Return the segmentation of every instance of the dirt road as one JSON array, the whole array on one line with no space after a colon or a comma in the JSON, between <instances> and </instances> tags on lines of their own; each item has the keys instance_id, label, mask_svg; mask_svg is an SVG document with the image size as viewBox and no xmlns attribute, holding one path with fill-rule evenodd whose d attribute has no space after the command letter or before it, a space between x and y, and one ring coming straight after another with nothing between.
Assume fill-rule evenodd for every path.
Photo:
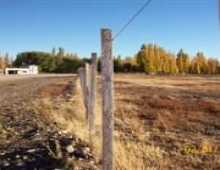
<instances>
[{"instance_id":1,"label":"dirt road","mask_svg":"<svg viewBox=\"0 0 220 170\"><path fill-rule=\"evenodd\" d=\"M11 104L18 104L22 102L24 100L31 100L31 99L36 92L41 88L59 80L60 79L75 77L75 75L67 75L69 74L62 75L54 74L48 75L44 74L42 75L13 75L7 76L1 75L0 78L0 106Z\"/></svg>"},{"instance_id":2,"label":"dirt road","mask_svg":"<svg viewBox=\"0 0 220 170\"><path fill-rule=\"evenodd\" d=\"M0 74L0 83L5 82L12 81L16 81L25 79L38 78L46 78L51 77L49 78L58 77L62 77L77 76L74 74L46 74L30 75L6 75Z\"/></svg>"},{"instance_id":3,"label":"dirt road","mask_svg":"<svg viewBox=\"0 0 220 170\"><path fill-rule=\"evenodd\" d=\"M28 76L20 77L16 77L16 81L14 77L0 78L0 149L0 170L7 169L53 169L62 167L62 160L54 155L53 149L56 149L57 145L57 141L67 143L73 140L73 137L63 135L59 134L56 128L56 122L50 122L44 118L42 114L35 111L27 104L35 98L39 98L42 94L41 89L60 81L66 82L62 87L61 85L62 90L66 90L66 85L71 81L75 80L76 76L70 75L61 76L53 75L45 76L38 76L32 77Z\"/></svg>"}]
</instances>

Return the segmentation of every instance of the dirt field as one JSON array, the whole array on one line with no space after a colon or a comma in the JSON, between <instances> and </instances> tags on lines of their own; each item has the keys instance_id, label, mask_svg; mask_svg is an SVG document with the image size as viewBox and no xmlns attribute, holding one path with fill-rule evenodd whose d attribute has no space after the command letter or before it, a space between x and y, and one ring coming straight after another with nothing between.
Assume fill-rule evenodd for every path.
<instances>
[{"instance_id":1,"label":"dirt field","mask_svg":"<svg viewBox=\"0 0 220 170\"><path fill-rule=\"evenodd\" d=\"M134 140L137 144L140 143L144 146L152 146L159 147L161 154L160 159L154 160L142 155L144 160L143 165L144 169L150 168L161 169L220 169L220 83L220 77L161 77L129 75L115 75L116 83L115 82L116 103L116 129L122 128L121 123L117 124L121 120L124 125L124 129L130 136L129 140ZM148 151L145 150L147 156ZM150 161L154 164L149 164Z\"/></svg>"},{"instance_id":2,"label":"dirt field","mask_svg":"<svg viewBox=\"0 0 220 170\"><path fill-rule=\"evenodd\" d=\"M64 168L67 164L67 160L73 158L77 160L84 161L84 165L91 160L92 156L88 151L87 145L73 135L63 130L59 122L57 122L52 118L53 116L48 107L56 107L56 112L58 107L63 104L65 107L71 104L70 100L73 96L73 85L76 80L76 76L72 75L41 75L37 76L16 76L4 77L3 76L4 82L0 82L0 142L0 170L15 169L57 169ZM60 99L55 103L51 103L50 105L46 105L46 100L48 97L52 100ZM63 116L66 116L63 110Z\"/></svg>"},{"instance_id":3,"label":"dirt field","mask_svg":"<svg viewBox=\"0 0 220 170\"><path fill-rule=\"evenodd\" d=\"M116 170L198 170L202 169L209 170L220 170L220 77L162 77L138 75L115 75L115 129L114 133L115 167ZM73 75L49 75L41 75L36 77L22 76L14 78L13 76L0 78L0 169L59 169L63 168L89 170L100 169L101 143L101 84L98 78L98 89L96 107L96 133L94 139L94 148L88 145L88 125L85 119L85 110L83 106L81 90L78 82Z\"/></svg>"}]
</instances>

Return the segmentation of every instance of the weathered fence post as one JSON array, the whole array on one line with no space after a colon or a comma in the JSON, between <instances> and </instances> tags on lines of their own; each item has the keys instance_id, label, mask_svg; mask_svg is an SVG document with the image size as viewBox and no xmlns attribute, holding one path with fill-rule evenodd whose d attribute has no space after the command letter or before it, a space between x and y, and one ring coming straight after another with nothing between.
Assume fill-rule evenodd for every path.
<instances>
[{"instance_id":1,"label":"weathered fence post","mask_svg":"<svg viewBox=\"0 0 220 170\"><path fill-rule=\"evenodd\" d=\"M103 170L113 170L113 140L114 120L114 91L113 78L114 74L113 69L112 45L112 34L111 30L107 29L101 29L101 64L102 84L102 104L103 124L103 144L102 148L103 164Z\"/></svg>"},{"instance_id":2,"label":"weathered fence post","mask_svg":"<svg viewBox=\"0 0 220 170\"><path fill-rule=\"evenodd\" d=\"M82 80L82 69L84 68L79 68L78 71L78 76L80 80L81 90L82 88L83 83Z\"/></svg>"},{"instance_id":3,"label":"weathered fence post","mask_svg":"<svg viewBox=\"0 0 220 170\"><path fill-rule=\"evenodd\" d=\"M85 68L81 68L79 69L79 73L81 85L83 97L83 100L86 112L86 120L88 120L88 109L89 93L89 88L88 90L89 82L89 65L90 64L86 63Z\"/></svg>"},{"instance_id":4,"label":"weathered fence post","mask_svg":"<svg viewBox=\"0 0 220 170\"><path fill-rule=\"evenodd\" d=\"M86 119L88 122L89 118L89 93L90 79L89 80L90 76L90 73L89 75L90 71L90 67L88 63L86 63L85 66L85 95L86 101L85 99L86 103Z\"/></svg>"},{"instance_id":5,"label":"weathered fence post","mask_svg":"<svg viewBox=\"0 0 220 170\"><path fill-rule=\"evenodd\" d=\"M86 100L85 96L86 98L85 89L85 68L79 68L78 72L79 70L79 73L80 81L83 98L83 101L85 109L86 109Z\"/></svg>"},{"instance_id":6,"label":"weathered fence post","mask_svg":"<svg viewBox=\"0 0 220 170\"><path fill-rule=\"evenodd\" d=\"M96 81L96 63L97 53L92 53L90 75L90 79L89 96L89 104L88 108L89 112L88 114L89 118L89 125L90 137L90 141L92 145L93 143L93 139L95 131L95 93L96 89L95 85Z\"/></svg>"}]
</instances>

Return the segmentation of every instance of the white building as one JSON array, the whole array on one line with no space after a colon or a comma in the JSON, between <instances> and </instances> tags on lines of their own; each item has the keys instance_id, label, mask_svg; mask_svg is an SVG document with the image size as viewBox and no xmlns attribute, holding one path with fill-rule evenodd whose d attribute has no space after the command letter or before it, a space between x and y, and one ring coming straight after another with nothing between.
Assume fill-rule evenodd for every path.
<instances>
[{"instance_id":1,"label":"white building","mask_svg":"<svg viewBox=\"0 0 220 170\"><path fill-rule=\"evenodd\" d=\"M31 65L26 68L7 68L5 69L5 73L6 75L11 74L17 74L22 75L27 74L25 75L30 74L38 74L38 66L34 65Z\"/></svg>"}]
</instances>

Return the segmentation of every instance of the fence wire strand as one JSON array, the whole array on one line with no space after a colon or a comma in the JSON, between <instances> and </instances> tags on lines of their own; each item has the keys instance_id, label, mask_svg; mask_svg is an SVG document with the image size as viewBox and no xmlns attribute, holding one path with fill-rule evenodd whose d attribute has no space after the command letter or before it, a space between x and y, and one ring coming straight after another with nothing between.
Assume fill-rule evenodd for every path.
<instances>
[{"instance_id":1,"label":"fence wire strand","mask_svg":"<svg viewBox=\"0 0 220 170\"><path fill-rule=\"evenodd\" d=\"M149 5L152 0L148 0L135 14L134 16L133 14L133 16L121 29L117 32L112 40L113 41L118 37L119 37L120 34L132 23L143 10Z\"/></svg>"}]
</instances>

